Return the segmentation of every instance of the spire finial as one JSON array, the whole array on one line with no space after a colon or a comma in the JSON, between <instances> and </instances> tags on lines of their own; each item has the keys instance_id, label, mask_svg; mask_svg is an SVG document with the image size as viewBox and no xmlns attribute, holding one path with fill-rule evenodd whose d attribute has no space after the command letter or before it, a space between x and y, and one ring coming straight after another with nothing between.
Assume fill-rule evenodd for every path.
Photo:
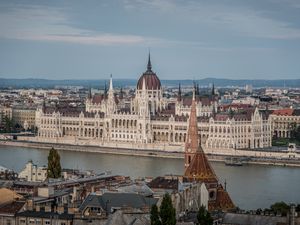
<instances>
[{"instance_id":1,"label":"spire finial","mask_svg":"<svg viewBox=\"0 0 300 225\"><path fill-rule=\"evenodd\" d=\"M110 75L110 79L109 90L112 91L113 89L112 75L111 73Z\"/></svg>"},{"instance_id":2,"label":"spire finial","mask_svg":"<svg viewBox=\"0 0 300 225\"><path fill-rule=\"evenodd\" d=\"M150 49L149 51L148 58L147 71L151 71L152 69L151 60L150 53Z\"/></svg>"},{"instance_id":3,"label":"spire finial","mask_svg":"<svg viewBox=\"0 0 300 225\"><path fill-rule=\"evenodd\" d=\"M193 89L193 96L192 99L194 103L195 100L195 86Z\"/></svg>"}]
</instances>

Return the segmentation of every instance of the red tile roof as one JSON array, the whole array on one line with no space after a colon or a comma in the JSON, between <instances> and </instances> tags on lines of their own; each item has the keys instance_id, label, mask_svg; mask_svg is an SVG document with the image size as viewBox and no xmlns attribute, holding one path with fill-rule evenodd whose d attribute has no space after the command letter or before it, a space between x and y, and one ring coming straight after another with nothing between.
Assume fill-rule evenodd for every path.
<instances>
[{"instance_id":1,"label":"red tile roof","mask_svg":"<svg viewBox=\"0 0 300 225\"><path fill-rule=\"evenodd\" d=\"M294 109L292 109L286 108L288 109L284 109L274 110L272 114L274 115L285 116L292 116L294 111Z\"/></svg>"}]
</instances>

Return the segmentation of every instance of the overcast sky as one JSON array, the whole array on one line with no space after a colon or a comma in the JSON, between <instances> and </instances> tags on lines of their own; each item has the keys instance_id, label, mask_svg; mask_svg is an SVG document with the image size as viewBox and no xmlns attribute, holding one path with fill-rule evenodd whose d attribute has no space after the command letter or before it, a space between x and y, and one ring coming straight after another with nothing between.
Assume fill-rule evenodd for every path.
<instances>
[{"instance_id":1,"label":"overcast sky","mask_svg":"<svg viewBox=\"0 0 300 225\"><path fill-rule=\"evenodd\" d=\"M26 1L0 0L0 78L23 78L72 79L106 79L112 73L115 78L130 78L137 79L146 68L148 51L150 47L153 69L161 79L199 79L208 77L242 79L275 79L300 78L300 0L163 0L74 0L70 1L54 0L49 1L37 0Z\"/></svg>"}]
</instances>

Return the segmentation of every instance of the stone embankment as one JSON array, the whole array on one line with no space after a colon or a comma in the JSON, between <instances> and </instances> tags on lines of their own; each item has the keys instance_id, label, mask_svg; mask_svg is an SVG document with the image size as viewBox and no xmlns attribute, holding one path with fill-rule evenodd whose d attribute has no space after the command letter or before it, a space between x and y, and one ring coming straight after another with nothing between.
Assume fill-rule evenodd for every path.
<instances>
[{"instance_id":1,"label":"stone embankment","mask_svg":"<svg viewBox=\"0 0 300 225\"><path fill-rule=\"evenodd\" d=\"M58 150L74 151L85 152L89 152L107 154L125 155L134 156L150 157L169 158L180 159L184 158L183 147L178 151L169 151L150 149L136 149L120 147L113 147L90 145L77 145L57 143L36 142L24 141L4 140L0 140L0 145L13 146L23 147L28 148L47 149L48 150L53 147ZM287 166L295 166L300 167L300 152L290 154L289 152L283 150L279 151L269 150L226 150L218 151L210 149L204 149L210 161L216 161L223 162L229 157L239 158L245 164L260 164L264 165Z\"/></svg>"}]
</instances>

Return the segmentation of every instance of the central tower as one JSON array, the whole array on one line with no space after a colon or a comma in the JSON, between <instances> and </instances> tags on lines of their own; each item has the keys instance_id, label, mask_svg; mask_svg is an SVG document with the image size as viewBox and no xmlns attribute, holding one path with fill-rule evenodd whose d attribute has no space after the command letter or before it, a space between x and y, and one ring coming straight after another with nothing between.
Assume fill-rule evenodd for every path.
<instances>
[{"instance_id":1,"label":"central tower","mask_svg":"<svg viewBox=\"0 0 300 225\"><path fill-rule=\"evenodd\" d=\"M163 108L162 88L160 80L156 74L152 69L151 57L149 51L148 59L147 68L145 72L141 75L137 83L136 90L135 100L134 105L134 109L137 113L139 110L139 106L141 102L142 101L143 101L142 97L143 93L143 85L145 86L146 92L148 96L148 100L147 104L149 105L149 111L151 115L155 115L157 112Z\"/></svg>"}]
</instances>

